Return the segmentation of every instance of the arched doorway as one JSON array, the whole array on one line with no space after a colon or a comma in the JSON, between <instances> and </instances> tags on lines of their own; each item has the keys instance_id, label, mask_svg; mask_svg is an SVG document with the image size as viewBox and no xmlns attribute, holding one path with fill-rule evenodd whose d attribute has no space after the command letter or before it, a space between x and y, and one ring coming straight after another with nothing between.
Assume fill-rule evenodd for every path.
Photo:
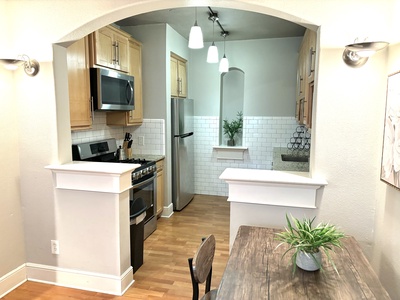
<instances>
[{"instance_id":1,"label":"arched doorway","mask_svg":"<svg viewBox=\"0 0 400 300\"><path fill-rule=\"evenodd\" d=\"M55 58L55 69L60 71L55 73L56 88L66 91L69 89L66 84L57 78L57 73L66 74L65 64L66 66L65 49L65 45L72 41L80 38L104 26L130 16L157 10L189 6L185 1L158 1L154 2L146 1L141 3L132 3L127 7L113 8L112 12L105 10L102 16L95 19L76 29L61 39L58 44L54 46ZM292 22L299 23L305 27L304 20L296 16L270 8L266 6L250 4L249 1L228 1L223 3L219 3L219 7L246 10L282 18ZM64 129L59 131L58 141L64 141L60 148L59 152L60 162L65 163L70 161L70 154L71 134L69 128L64 124L69 121L68 109L58 110L57 119L58 127ZM68 101L67 93L63 92L57 92L57 107L64 107ZM213 1L204 1L201 6L213 5ZM167 199L167 203L171 203L171 199ZM169 154L167 148L166 152L167 158ZM164 145L169 145L166 141Z\"/></svg>"}]
</instances>

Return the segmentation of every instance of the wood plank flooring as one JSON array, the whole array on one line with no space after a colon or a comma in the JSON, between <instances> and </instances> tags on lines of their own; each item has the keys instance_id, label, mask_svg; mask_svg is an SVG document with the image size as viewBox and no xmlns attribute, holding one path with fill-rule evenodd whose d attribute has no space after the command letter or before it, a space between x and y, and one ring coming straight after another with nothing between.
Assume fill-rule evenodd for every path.
<instances>
[{"instance_id":1,"label":"wood plank flooring","mask_svg":"<svg viewBox=\"0 0 400 300\"><path fill-rule=\"evenodd\" d=\"M105 294L61 287L28 281L2 298L6 300L57 300L74 299L97 300L122 299L129 300L136 299L140 300L149 299L172 299L176 300L191 299L192 289L187 259L193 256L203 237L209 234L214 234L216 239L216 251L213 266L212 288L217 288L219 284L229 256L229 204L226 197L196 195L192 202L180 212L175 212L171 218L159 218L158 223L158 229L150 236L146 240L144 244L144 263L134 275L135 282L124 295L119 297ZM202 285L201 294L205 291Z\"/></svg>"}]
</instances>

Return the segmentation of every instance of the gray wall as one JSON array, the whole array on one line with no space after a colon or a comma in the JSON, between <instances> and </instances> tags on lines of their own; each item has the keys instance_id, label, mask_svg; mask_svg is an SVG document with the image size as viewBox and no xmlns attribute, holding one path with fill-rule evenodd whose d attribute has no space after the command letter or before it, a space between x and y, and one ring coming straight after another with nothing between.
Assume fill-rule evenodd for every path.
<instances>
[{"instance_id":1,"label":"gray wall","mask_svg":"<svg viewBox=\"0 0 400 300\"><path fill-rule=\"evenodd\" d=\"M295 112L296 71L297 67L298 51L302 37L254 40L226 42L226 54L231 67L236 67L244 71L245 75L244 112L245 116L294 116ZM219 116L220 80L220 74L218 70L218 64L206 64L206 57L209 43L202 49L190 51L189 88L189 97L195 99L195 114L199 116ZM223 43L217 42L220 58L223 54Z\"/></svg>"}]
</instances>

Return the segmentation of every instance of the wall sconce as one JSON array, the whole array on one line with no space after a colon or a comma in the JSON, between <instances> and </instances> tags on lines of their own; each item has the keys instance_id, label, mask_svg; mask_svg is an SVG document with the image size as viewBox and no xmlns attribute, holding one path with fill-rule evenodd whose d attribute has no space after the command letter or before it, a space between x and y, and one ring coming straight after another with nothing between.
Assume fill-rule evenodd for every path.
<instances>
[{"instance_id":1,"label":"wall sconce","mask_svg":"<svg viewBox=\"0 0 400 300\"><path fill-rule=\"evenodd\" d=\"M363 42L359 43L355 43L347 45L345 47L342 58L347 65L353 67L358 67L362 66L367 62L369 57L373 55L376 52L385 48L389 43L385 42Z\"/></svg>"},{"instance_id":2,"label":"wall sconce","mask_svg":"<svg viewBox=\"0 0 400 300\"><path fill-rule=\"evenodd\" d=\"M24 70L27 75L32 77L37 75L40 69L40 66L38 61L34 59L30 59L27 55L21 55L16 59L0 59L0 63L3 64L6 69L11 70L16 70L22 63L24 67Z\"/></svg>"}]
</instances>

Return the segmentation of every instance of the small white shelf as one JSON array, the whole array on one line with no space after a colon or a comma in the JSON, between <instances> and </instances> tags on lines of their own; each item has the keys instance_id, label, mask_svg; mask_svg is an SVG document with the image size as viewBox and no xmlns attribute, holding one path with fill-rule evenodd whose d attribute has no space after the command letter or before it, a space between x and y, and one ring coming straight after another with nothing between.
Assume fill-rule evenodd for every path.
<instances>
[{"instance_id":1,"label":"small white shelf","mask_svg":"<svg viewBox=\"0 0 400 300\"><path fill-rule=\"evenodd\" d=\"M248 150L248 147L236 146L213 146L213 149L216 151L217 155L217 159L232 160L243 160L244 158L244 152Z\"/></svg>"}]
</instances>

